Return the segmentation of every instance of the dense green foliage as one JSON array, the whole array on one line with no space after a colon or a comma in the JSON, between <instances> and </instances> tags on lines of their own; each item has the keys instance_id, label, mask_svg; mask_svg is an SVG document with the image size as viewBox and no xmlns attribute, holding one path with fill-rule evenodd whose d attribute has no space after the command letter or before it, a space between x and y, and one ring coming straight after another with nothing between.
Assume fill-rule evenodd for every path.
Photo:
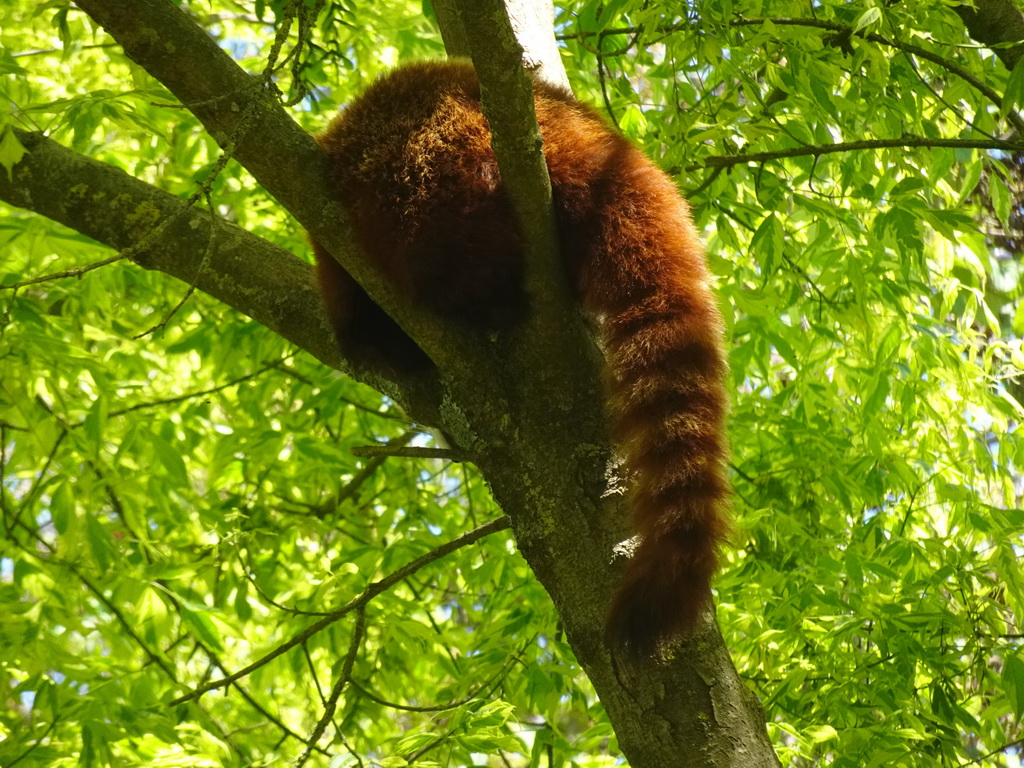
<instances>
[{"instance_id":1,"label":"dense green foliage","mask_svg":"<svg viewBox=\"0 0 1024 768\"><path fill-rule=\"evenodd\" d=\"M1022 168L1024 153L984 147L1012 131L1024 98L1024 67L1010 74L992 52L973 43L945 3L826 2L808 14L806 2L701 2L687 19L640 0L560 4L558 28L576 94L599 106L679 179L706 239L731 337L736 535L718 586L719 622L742 675L762 699L783 764L853 766L1017 765L1024 714L1022 444L1020 436ZM168 700L254 662L398 568L499 515L474 469L433 459L358 459L351 449L384 439L432 440L379 395L330 371L257 324L172 279L124 263L0 292L0 665L0 765L271 765L297 760L338 680L349 683L311 764L330 765L613 765L616 749L610 725L557 629L557 617L506 532L495 532L421 568L227 689L172 708ZM0 10L0 125L33 129L183 197L208 177L220 151L195 120L82 14L63 3L8 0ZM390 0L355 5L331 0L281 85L297 119L312 129L374 75L403 59L443 55L439 37L419 3ZM6 284L94 263L111 255L87 239L24 210L0 207L0 283ZM209 183L218 213L298 254L309 252L300 230L237 164L230 164ZM281 2L192 2L197 19L250 71L263 71ZM889 139L891 145L784 154L785 149ZM12 132L0 133L0 174L20 156ZM767 152L755 162L722 159Z\"/></svg>"}]
</instances>

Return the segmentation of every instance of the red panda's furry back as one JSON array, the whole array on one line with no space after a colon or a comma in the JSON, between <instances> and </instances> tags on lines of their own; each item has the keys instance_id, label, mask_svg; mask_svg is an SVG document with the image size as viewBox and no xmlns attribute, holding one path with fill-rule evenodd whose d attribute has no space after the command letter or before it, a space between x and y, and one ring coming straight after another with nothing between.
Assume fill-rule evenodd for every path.
<instances>
[{"instance_id":1,"label":"red panda's furry back","mask_svg":"<svg viewBox=\"0 0 1024 768\"><path fill-rule=\"evenodd\" d=\"M537 82L535 104L552 185L564 261L580 301L599 325L606 358L610 413L629 488L628 501L639 538L608 619L608 641L638 656L654 652L660 643L693 628L709 602L718 545L726 533L723 417L726 405L722 330L701 248L686 205L671 181L631 144L608 127L598 114L562 89ZM411 301L484 331L516 322L528 309L523 287L523 261L517 231L500 183L475 74L469 63L435 62L405 65L378 81L335 118L318 140L331 159L338 192L350 212L362 248ZM344 353L365 363L404 371L430 363L416 345L370 300L329 254L315 243L323 291Z\"/></svg>"}]
</instances>

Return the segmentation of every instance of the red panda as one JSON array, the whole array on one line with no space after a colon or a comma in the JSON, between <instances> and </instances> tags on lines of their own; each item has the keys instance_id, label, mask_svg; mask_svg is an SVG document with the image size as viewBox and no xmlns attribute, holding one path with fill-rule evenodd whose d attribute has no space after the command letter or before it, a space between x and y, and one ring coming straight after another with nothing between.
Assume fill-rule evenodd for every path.
<instances>
[{"instance_id":1,"label":"red panda","mask_svg":"<svg viewBox=\"0 0 1024 768\"><path fill-rule=\"evenodd\" d=\"M662 643L693 629L709 604L718 548L727 531L724 418L726 365L722 327L701 246L687 206L670 179L594 111L557 86L535 82L535 107L551 182L562 257L577 298L598 326L606 361L611 435L621 453L634 529L640 538L609 611L608 643L633 655L652 655ZM520 239L491 148L489 126L480 109L480 88L471 63L451 61L408 64L381 78L334 118L317 140L329 158L335 186L351 216L358 243L407 300L479 330L496 330L517 322L528 312ZM430 365L429 359L320 245L314 242L322 291L344 355L363 364L403 372Z\"/></svg>"}]
</instances>

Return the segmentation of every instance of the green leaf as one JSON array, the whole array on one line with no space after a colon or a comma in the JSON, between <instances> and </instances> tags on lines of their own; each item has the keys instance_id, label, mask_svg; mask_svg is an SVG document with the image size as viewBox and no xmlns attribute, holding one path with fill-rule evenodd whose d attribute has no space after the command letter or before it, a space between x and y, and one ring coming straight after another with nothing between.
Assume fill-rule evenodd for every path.
<instances>
[{"instance_id":1,"label":"green leaf","mask_svg":"<svg viewBox=\"0 0 1024 768\"><path fill-rule=\"evenodd\" d=\"M853 29L855 34L860 32L870 26L878 24L882 18L882 9L876 6L872 6L863 11L854 22Z\"/></svg>"},{"instance_id":2,"label":"green leaf","mask_svg":"<svg viewBox=\"0 0 1024 768\"><path fill-rule=\"evenodd\" d=\"M807 729L807 735L814 743L820 743L834 739L838 736L838 732L832 726L826 725L812 727Z\"/></svg>"},{"instance_id":3,"label":"green leaf","mask_svg":"<svg viewBox=\"0 0 1024 768\"><path fill-rule=\"evenodd\" d=\"M781 223L775 214L769 214L762 221L751 240L750 251L761 264L763 272L763 279L767 280L770 275L774 273L782 259L784 243L784 232Z\"/></svg>"},{"instance_id":4,"label":"green leaf","mask_svg":"<svg viewBox=\"0 0 1024 768\"><path fill-rule=\"evenodd\" d=\"M178 609L183 622L186 628L190 632L207 647L220 653L224 650L221 637L215 625L205 610L193 610L184 604L180 604Z\"/></svg>"},{"instance_id":5,"label":"green leaf","mask_svg":"<svg viewBox=\"0 0 1024 768\"><path fill-rule=\"evenodd\" d=\"M66 54L68 49L72 42L72 34L68 22L68 14L70 9L67 7L60 7L54 15L52 21L52 26L57 29L58 36L64 49Z\"/></svg>"},{"instance_id":6,"label":"green leaf","mask_svg":"<svg viewBox=\"0 0 1024 768\"><path fill-rule=\"evenodd\" d=\"M51 512L55 527L59 533L64 534L68 532L71 526L76 519L77 509L70 481L64 481L57 486L51 498Z\"/></svg>"},{"instance_id":7,"label":"green leaf","mask_svg":"<svg viewBox=\"0 0 1024 768\"><path fill-rule=\"evenodd\" d=\"M1004 662L1003 677L1007 698L1012 708L1014 715L1018 720L1024 717L1024 661L1018 655L1010 653L1006 656Z\"/></svg>"},{"instance_id":8,"label":"green leaf","mask_svg":"<svg viewBox=\"0 0 1024 768\"><path fill-rule=\"evenodd\" d=\"M109 407L109 401L106 396L102 395L96 398L83 423L84 432L92 443L93 456L98 456L103 444L103 433L107 422Z\"/></svg>"},{"instance_id":9,"label":"green leaf","mask_svg":"<svg viewBox=\"0 0 1024 768\"><path fill-rule=\"evenodd\" d=\"M870 419L876 417L879 412L883 407L890 392L890 384L888 372L881 371L875 378L868 397L865 401L864 406L864 417Z\"/></svg>"},{"instance_id":10,"label":"green leaf","mask_svg":"<svg viewBox=\"0 0 1024 768\"><path fill-rule=\"evenodd\" d=\"M1014 110L1020 110L1024 105L1024 58L1017 61L1006 82L1000 114L1004 117Z\"/></svg>"},{"instance_id":11,"label":"green leaf","mask_svg":"<svg viewBox=\"0 0 1024 768\"><path fill-rule=\"evenodd\" d=\"M13 169L22 159L27 151L17 138L13 130L8 126L0 125L0 164L6 169L9 182L13 180Z\"/></svg>"},{"instance_id":12,"label":"green leaf","mask_svg":"<svg viewBox=\"0 0 1024 768\"><path fill-rule=\"evenodd\" d=\"M160 464L168 473L173 482L180 487L188 486L188 475L185 463L180 454L173 446L157 434L149 434L149 440Z\"/></svg>"},{"instance_id":13,"label":"green leaf","mask_svg":"<svg viewBox=\"0 0 1024 768\"><path fill-rule=\"evenodd\" d=\"M90 545L90 549L99 569L103 571L110 567L116 553L116 548L113 540L109 532L96 518L93 514L85 515L87 539Z\"/></svg>"},{"instance_id":14,"label":"green leaf","mask_svg":"<svg viewBox=\"0 0 1024 768\"><path fill-rule=\"evenodd\" d=\"M989 179L989 192L995 213L1005 229L1009 229L1010 201L1010 194L1004 181L996 174L990 174Z\"/></svg>"}]
</instances>

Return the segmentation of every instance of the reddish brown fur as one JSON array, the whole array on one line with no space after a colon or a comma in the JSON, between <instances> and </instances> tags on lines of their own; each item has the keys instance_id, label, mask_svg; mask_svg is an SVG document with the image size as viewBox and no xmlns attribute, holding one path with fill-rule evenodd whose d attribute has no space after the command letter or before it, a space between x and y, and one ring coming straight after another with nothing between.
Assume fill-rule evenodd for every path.
<instances>
[{"instance_id":1,"label":"reddish brown fur","mask_svg":"<svg viewBox=\"0 0 1024 768\"><path fill-rule=\"evenodd\" d=\"M634 654L650 654L664 641L692 629L709 603L718 546L726 532L723 418L726 405L722 330L701 248L686 204L670 180L626 140L608 128L598 114L561 89L537 82L536 108L552 183L563 256L581 303L600 323L606 356L610 412L630 487L629 503L640 540L609 614L609 641ZM360 244L410 300L479 329L493 330L517 321L526 310L519 242L490 145L488 126L479 109L479 87L470 64L437 61L404 66L377 82L331 123L318 141L333 160L338 190L352 214ZM330 256L314 243L324 292L344 352L371 364L402 370L430 363L424 354L363 292Z\"/></svg>"}]
</instances>

